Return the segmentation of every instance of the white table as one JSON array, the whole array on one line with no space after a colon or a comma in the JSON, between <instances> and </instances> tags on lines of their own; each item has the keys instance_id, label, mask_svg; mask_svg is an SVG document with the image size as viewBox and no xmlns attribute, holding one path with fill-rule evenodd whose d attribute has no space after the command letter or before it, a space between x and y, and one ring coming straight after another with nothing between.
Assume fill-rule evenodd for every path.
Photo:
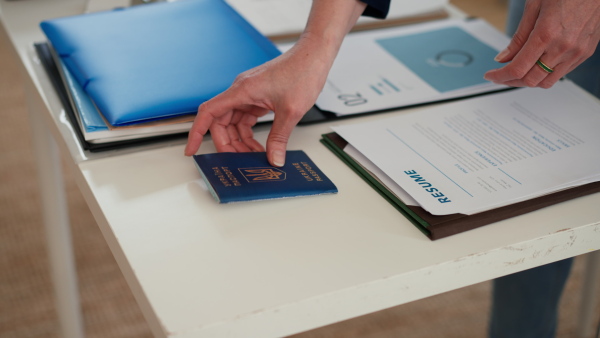
<instances>
[{"instance_id":1,"label":"white table","mask_svg":"<svg viewBox=\"0 0 600 338\"><path fill-rule=\"evenodd\" d=\"M434 242L427 238L319 142L320 135L329 131L329 123L296 128L288 149L303 149L338 186L340 194L334 195L219 206L206 190L191 159L183 156L183 141L125 150L93 154L81 150L65 118L61 105L33 52L32 42L45 40L37 25L42 19L80 13L84 7L83 0L10 1L0 0L0 13L4 31L10 39L23 70L37 153L40 162L43 202L60 317L65 338L83 336L60 163L60 153L65 154L76 175L77 182L94 216L153 332L158 337L271 337L288 335L473 284L533 267L600 249L600 194L595 194ZM264 142L267 134L265 127L259 127L256 134ZM340 122L349 123L379 118L369 116ZM215 151L209 140L202 148L203 153ZM590 267L599 265L590 261Z\"/></svg>"}]
</instances>

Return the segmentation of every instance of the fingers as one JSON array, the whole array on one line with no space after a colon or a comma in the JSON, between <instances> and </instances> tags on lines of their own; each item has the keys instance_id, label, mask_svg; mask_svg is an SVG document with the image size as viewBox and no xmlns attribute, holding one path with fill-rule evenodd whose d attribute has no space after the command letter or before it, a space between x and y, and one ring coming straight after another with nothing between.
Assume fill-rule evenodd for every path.
<instances>
[{"instance_id":1,"label":"fingers","mask_svg":"<svg viewBox=\"0 0 600 338\"><path fill-rule=\"evenodd\" d=\"M256 123L257 117L246 112L236 111L228 125L221 126L217 125L211 128L211 133L217 133L217 138L213 137L214 143L218 152L241 152L264 151L264 148L254 138L252 128ZM214 128L224 128L222 131Z\"/></svg>"},{"instance_id":2,"label":"fingers","mask_svg":"<svg viewBox=\"0 0 600 338\"><path fill-rule=\"evenodd\" d=\"M526 4L524 14L519 26L508 47L495 58L499 62L511 62L501 68L489 71L484 75L485 79L496 83L517 87L534 87L549 88L586 59L593 53L598 42L598 36L589 32L600 32L596 27L600 27L597 18L591 19L599 6L592 1L565 2L555 1L528 0Z\"/></svg>"},{"instance_id":3,"label":"fingers","mask_svg":"<svg viewBox=\"0 0 600 338\"><path fill-rule=\"evenodd\" d=\"M504 84L514 87L536 87L549 88L567 73L569 66L565 63L559 63L556 58L552 58L544 54L531 64L529 70L522 78L513 80L506 81ZM542 64L538 64L538 60L542 62Z\"/></svg>"},{"instance_id":4,"label":"fingers","mask_svg":"<svg viewBox=\"0 0 600 338\"><path fill-rule=\"evenodd\" d=\"M549 66L554 64L544 60L544 63L554 71L548 72L535 62L529 63L529 69L523 76L515 75L514 70L505 69L509 66L488 72L483 77L498 84L502 84L513 87L534 87L549 88L562 78L568 71L571 67L565 63L559 64L556 66L551 67ZM502 78L505 80L501 81L497 80L497 78Z\"/></svg>"},{"instance_id":5,"label":"fingers","mask_svg":"<svg viewBox=\"0 0 600 338\"><path fill-rule=\"evenodd\" d=\"M217 151L222 152L226 151L237 152L251 152L252 150L245 144L241 138L239 133L235 125L229 124L226 128L228 139L228 143L219 145L215 140L215 144L217 147Z\"/></svg>"},{"instance_id":6,"label":"fingers","mask_svg":"<svg viewBox=\"0 0 600 338\"><path fill-rule=\"evenodd\" d=\"M533 75L541 76L543 73L539 74L533 66L537 60L541 57L544 52L546 46L538 39L528 36L527 40L518 51L510 63L501 68L489 71L484 76L484 78L490 81L501 84L507 84L512 81L524 79L528 75L530 71L534 70Z\"/></svg>"},{"instance_id":7,"label":"fingers","mask_svg":"<svg viewBox=\"0 0 600 338\"><path fill-rule=\"evenodd\" d=\"M190 131L188 135L188 139L184 152L185 156L191 156L195 154L199 148L201 144L204 135L199 132L195 131Z\"/></svg>"},{"instance_id":8,"label":"fingers","mask_svg":"<svg viewBox=\"0 0 600 338\"><path fill-rule=\"evenodd\" d=\"M510 61L519 53L528 40L531 33L534 29L539 12L539 1L527 1L522 18L517 29L508 46L495 57L495 61L503 63Z\"/></svg>"},{"instance_id":9,"label":"fingers","mask_svg":"<svg viewBox=\"0 0 600 338\"><path fill-rule=\"evenodd\" d=\"M552 54L547 52L548 44L540 35L543 28L536 28L540 13L540 0L531 0L526 3L522 19L508 47L497 55L495 60L499 62L513 61L502 68L489 71L484 75L484 79L500 84L516 87L535 87L544 81L544 84L554 84L561 76L547 72L536 64L536 60L543 59L545 64L558 71L559 60L551 56L559 54Z\"/></svg>"},{"instance_id":10,"label":"fingers","mask_svg":"<svg viewBox=\"0 0 600 338\"><path fill-rule=\"evenodd\" d=\"M557 52L552 45L548 45L540 35L539 30L534 30L520 49L512 59L510 63L501 68L489 71L484 75L484 79L500 84L516 87L540 87L549 88L568 72L572 63L568 61L570 55ZM539 59L547 66L545 68L537 63Z\"/></svg>"},{"instance_id":11,"label":"fingers","mask_svg":"<svg viewBox=\"0 0 600 338\"><path fill-rule=\"evenodd\" d=\"M271 165L279 168L285 164L285 159L287 144L293 130L296 125L300 120L305 112L300 113L296 112L294 113L290 113L276 114L272 127L267 140L267 157Z\"/></svg>"},{"instance_id":12,"label":"fingers","mask_svg":"<svg viewBox=\"0 0 600 338\"><path fill-rule=\"evenodd\" d=\"M184 153L186 156L190 156L196 153L202 143L203 137L208 131L215 120L227 114L231 114L231 111L237 103L233 97L233 99L228 96L227 91L204 103L199 106L197 114L188 136L188 141L185 148Z\"/></svg>"},{"instance_id":13,"label":"fingers","mask_svg":"<svg viewBox=\"0 0 600 338\"><path fill-rule=\"evenodd\" d=\"M191 156L196 153L200 146L202 142L204 136L208 130L208 126L212 123L212 115L204 116L207 114L201 114L202 107L201 105L195 118L191 129L188 135L188 140L184 152L185 156Z\"/></svg>"},{"instance_id":14,"label":"fingers","mask_svg":"<svg viewBox=\"0 0 600 338\"><path fill-rule=\"evenodd\" d=\"M255 112L248 112L242 115L240 120L237 124L237 129L240 140L249 148L249 151L262 152L266 150L254 137L253 133L252 128L256 123L259 116L265 115L268 111L264 109L255 108Z\"/></svg>"},{"instance_id":15,"label":"fingers","mask_svg":"<svg viewBox=\"0 0 600 338\"><path fill-rule=\"evenodd\" d=\"M188 141L184 151L185 156L190 156L196 153L200 146L204 136L210 128L212 138L218 152L235 152L262 151L262 146L253 139L253 135L251 129L256 122L257 116L252 114L260 114L260 109L246 113L239 107L249 110L245 104L244 95L233 88L218 95L214 98L200 105L198 112L188 136Z\"/></svg>"},{"instance_id":16,"label":"fingers","mask_svg":"<svg viewBox=\"0 0 600 338\"><path fill-rule=\"evenodd\" d=\"M511 63L501 68L490 71L485 74L483 78L496 83L516 87L534 87L549 88L571 71L578 65L585 61L586 57L582 57L574 51L560 51L554 45L543 47L546 52L540 52L534 37L525 45L517 56L513 59Z\"/></svg>"}]
</instances>

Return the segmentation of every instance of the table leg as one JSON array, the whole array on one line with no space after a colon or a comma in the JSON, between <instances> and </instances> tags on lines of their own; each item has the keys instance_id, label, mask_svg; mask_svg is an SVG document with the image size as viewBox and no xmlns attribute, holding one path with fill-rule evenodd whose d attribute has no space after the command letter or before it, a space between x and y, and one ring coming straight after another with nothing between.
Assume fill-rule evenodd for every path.
<instances>
[{"instance_id":1,"label":"table leg","mask_svg":"<svg viewBox=\"0 0 600 338\"><path fill-rule=\"evenodd\" d=\"M34 106L40 101L28 96L28 101L35 154L37 161L43 219L45 226L46 238L51 274L54 286L57 312L61 331L60 337L73 338L84 337L84 333L82 317L80 306L76 272L69 221L68 208L62 172L60 152L53 137L45 125L41 114L37 113L42 108Z\"/></svg>"},{"instance_id":2,"label":"table leg","mask_svg":"<svg viewBox=\"0 0 600 338\"><path fill-rule=\"evenodd\" d=\"M594 321L598 319L594 316L594 312L598 299L598 285L600 282L600 250L587 254L585 258L586 262L581 297L581 304L578 328L577 337L582 338L592 337L595 331L597 323Z\"/></svg>"}]
</instances>

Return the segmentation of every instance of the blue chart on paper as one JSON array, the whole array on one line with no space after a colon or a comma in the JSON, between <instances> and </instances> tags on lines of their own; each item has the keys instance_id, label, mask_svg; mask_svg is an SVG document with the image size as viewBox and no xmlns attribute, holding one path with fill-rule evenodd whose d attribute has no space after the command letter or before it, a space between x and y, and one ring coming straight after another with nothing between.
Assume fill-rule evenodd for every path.
<instances>
[{"instance_id":1,"label":"blue chart on paper","mask_svg":"<svg viewBox=\"0 0 600 338\"><path fill-rule=\"evenodd\" d=\"M484 73L492 69L498 68L499 64L493 59L498 51L483 43L458 27L452 27L434 31L377 40L378 44L439 92L446 92L480 84L487 83L483 78Z\"/></svg>"}]
</instances>

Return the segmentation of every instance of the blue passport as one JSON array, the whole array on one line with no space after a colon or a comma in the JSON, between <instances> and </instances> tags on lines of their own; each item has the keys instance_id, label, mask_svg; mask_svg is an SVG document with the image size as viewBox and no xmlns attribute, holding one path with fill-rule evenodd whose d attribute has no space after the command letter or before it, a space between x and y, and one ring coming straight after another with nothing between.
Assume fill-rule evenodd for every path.
<instances>
[{"instance_id":1,"label":"blue passport","mask_svg":"<svg viewBox=\"0 0 600 338\"><path fill-rule=\"evenodd\" d=\"M282 167L274 167L270 165L264 152L239 153L219 153L196 155L192 156L202 176L213 196L220 203L226 203L259 200L337 193L337 188L332 182L303 151L287 151L286 164Z\"/></svg>"}]
</instances>

